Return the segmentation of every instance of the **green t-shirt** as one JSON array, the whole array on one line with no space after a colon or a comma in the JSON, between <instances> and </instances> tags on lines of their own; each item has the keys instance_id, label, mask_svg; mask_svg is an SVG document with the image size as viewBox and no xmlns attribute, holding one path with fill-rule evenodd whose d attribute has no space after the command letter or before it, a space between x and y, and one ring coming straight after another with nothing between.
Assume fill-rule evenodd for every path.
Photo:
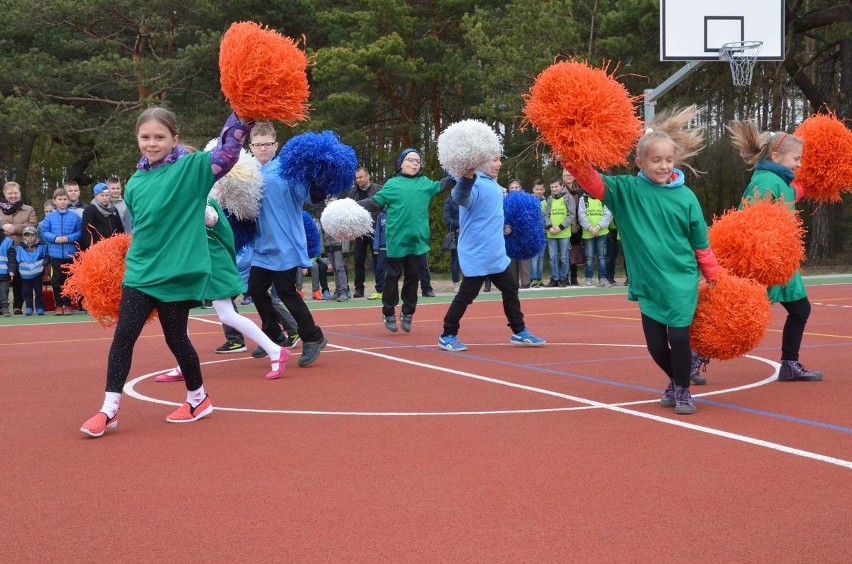
<instances>
[{"instance_id":1,"label":"green t-shirt","mask_svg":"<svg viewBox=\"0 0 852 564\"><path fill-rule=\"evenodd\" d=\"M386 228L387 258L399 258L411 255L421 255L427 253L430 249L429 209L431 201L440 191L441 183L422 176L412 177L398 174L387 181L381 190L372 197L374 201L385 208L387 212Z\"/></svg>"},{"instance_id":2,"label":"green t-shirt","mask_svg":"<svg viewBox=\"0 0 852 564\"><path fill-rule=\"evenodd\" d=\"M197 152L182 157L175 162L146 171L137 170L128 181L124 198L133 219L133 232L127 257L123 285L136 289L162 302L199 301L204 297L210 276L210 261L204 217L208 192L215 182L208 152Z\"/></svg>"},{"instance_id":3,"label":"green t-shirt","mask_svg":"<svg viewBox=\"0 0 852 564\"><path fill-rule=\"evenodd\" d=\"M750 183L744 193L743 198L750 201L754 201L769 197L772 202L783 199L791 210L795 210L795 189L776 174L768 170L755 170ZM796 271L785 285L770 286L767 290L770 301L775 302L792 302L806 297L807 293L800 271Z\"/></svg>"},{"instance_id":4,"label":"green t-shirt","mask_svg":"<svg viewBox=\"0 0 852 564\"><path fill-rule=\"evenodd\" d=\"M628 298L639 303L640 312L670 327L685 327L691 324L697 306L699 273L694 251L708 248L707 226L699 203L693 192L685 186L670 188L657 185L636 176L603 176L605 187L604 203L618 219L618 225L630 278Z\"/></svg>"},{"instance_id":5,"label":"green t-shirt","mask_svg":"<svg viewBox=\"0 0 852 564\"><path fill-rule=\"evenodd\" d=\"M217 202L212 198L208 198L208 204L216 210L219 218L216 224L211 228L207 228L207 239L210 258L212 275L204 297L209 300L228 299L246 291L246 286L236 266L236 255L234 247L234 237L232 228Z\"/></svg>"}]
</instances>

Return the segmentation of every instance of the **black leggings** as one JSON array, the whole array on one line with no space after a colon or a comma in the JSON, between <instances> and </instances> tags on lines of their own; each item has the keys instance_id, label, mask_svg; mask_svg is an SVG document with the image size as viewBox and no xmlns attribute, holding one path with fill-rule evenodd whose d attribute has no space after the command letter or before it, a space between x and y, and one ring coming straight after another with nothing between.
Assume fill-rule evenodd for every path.
<instances>
[{"instance_id":1,"label":"black leggings","mask_svg":"<svg viewBox=\"0 0 852 564\"><path fill-rule=\"evenodd\" d=\"M811 311L811 305L807 297L791 302L781 302L781 304L786 310L788 314L783 330L782 337L782 360L789 360L798 361L800 348L806 324Z\"/></svg>"},{"instance_id":2,"label":"black leggings","mask_svg":"<svg viewBox=\"0 0 852 564\"><path fill-rule=\"evenodd\" d=\"M656 364L660 367L675 384L688 389L690 382L691 348L689 342L689 327L670 327L652 319L642 313L642 325L648 350Z\"/></svg>"},{"instance_id":3,"label":"black leggings","mask_svg":"<svg viewBox=\"0 0 852 564\"><path fill-rule=\"evenodd\" d=\"M130 371L134 346L151 312L156 308L167 345L177 360L185 380L186 388L191 391L199 389L203 385L199 358L187 334L187 323L191 302L161 302L133 288L123 287L118 322L109 354L106 387L106 392L121 393Z\"/></svg>"}]
</instances>

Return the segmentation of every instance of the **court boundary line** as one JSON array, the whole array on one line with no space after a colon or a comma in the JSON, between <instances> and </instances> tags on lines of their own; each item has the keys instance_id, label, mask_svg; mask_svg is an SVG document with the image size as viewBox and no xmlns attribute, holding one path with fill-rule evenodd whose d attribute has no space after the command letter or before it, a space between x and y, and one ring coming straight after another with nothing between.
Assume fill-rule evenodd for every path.
<instances>
[{"instance_id":1,"label":"court boundary line","mask_svg":"<svg viewBox=\"0 0 852 564\"><path fill-rule=\"evenodd\" d=\"M329 346L340 350L433 370L480 381L495 384L583 404L583 409L601 409L703 433L804 458L852 469L852 461L846 460L744 435L670 418L625 408L622 404L610 404L542 388L508 381L454 369L396 357L377 352L330 344ZM135 384L158 373L159 371L137 377L125 385L125 393L141 401L178 406L181 404L138 394L135 389ZM238 408L213 408L223 411L238 411L257 412L261 410L249 410ZM549 408L554 411L566 411L567 408ZM345 412L336 412L335 415L345 415ZM648 400L649 404L660 400ZM299 414L311 414L301 410ZM488 415L484 411L474 413ZM353 415L364 415L355 411ZM626 405L636 405L631 402Z\"/></svg>"}]
</instances>

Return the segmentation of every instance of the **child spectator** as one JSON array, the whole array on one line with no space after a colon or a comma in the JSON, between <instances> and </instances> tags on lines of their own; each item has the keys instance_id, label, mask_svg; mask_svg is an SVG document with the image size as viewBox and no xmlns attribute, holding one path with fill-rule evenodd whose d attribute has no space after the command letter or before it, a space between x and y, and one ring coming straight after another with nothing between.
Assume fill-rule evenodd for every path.
<instances>
[{"instance_id":1,"label":"child spectator","mask_svg":"<svg viewBox=\"0 0 852 564\"><path fill-rule=\"evenodd\" d=\"M16 250L13 239L0 230L0 314L4 317L10 317L9 298L10 286L11 282L14 277L16 261Z\"/></svg>"},{"instance_id":2,"label":"child spectator","mask_svg":"<svg viewBox=\"0 0 852 564\"><path fill-rule=\"evenodd\" d=\"M567 192L566 199L569 203L573 201L574 220L572 226L569 249L569 275L568 286L579 286L578 277L578 269L579 265L583 264L584 256L582 235L578 220L579 201L580 197L583 193L582 189L569 171L563 169L562 178L562 182L564 187ZM573 252L572 251L576 246L577 250Z\"/></svg>"},{"instance_id":3,"label":"child spectator","mask_svg":"<svg viewBox=\"0 0 852 564\"><path fill-rule=\"evenodd\" d=\"M114 175L108 177L106 183L109 189L111 201L118 212L121 219L123 228L125 233L132 233L132 221L125 201L122 196L122 186L118 177Z\"/></svg>"},{"instance_id":4,"label":"child spectator","mask_svg":"<svg viewBox=\"0 0 852 564\"><path fill-rule=\"evenodd\" d=\"M570 238L575 220L574 200L570 197L565 197L568 193L560 179L554 179L550 184L551 195L542 202L550 266L551 276L549 287L563 287L568 286Z\"/></svg>"},{"instance_id":5,"label":"child spectator","mask_svg":"<svg viewBox=\"0 0 852 564\"><path fill-rule=\"evenodd\" d=\"M443 219L448 233L454 233L456 240L458 240L458 234L460 226L459 221L459 205L449 196L445 203L443 213ZM450 250L451 256L451 263L450 268L454 291L457 293L459 289L461 269L460 270L457 247Z\"/></svg>"},{"instance_id":6,"label":"child spectator","mask_svg":"<svg viewBox=\"0 0 852 564\"><path fill-rule=\"evenodd\" d=\"M82 220L82 214L87 205L80 198L81 191L78 182L69 179L64 181L63 186L68 198L68 202L67 209L74 212Z\"/></svg>"},{"instance_id":7,"label":"child spectator","mask_svg":"<svg viewBox=\"0 0 852 564\"><path fill-rule=\"evenodd\" d=\"M24 227L21 243L15 248L15 261L18 274L21 278L23 297L25 304L25 316L32 316L34 311L39 315L44 315L44 306L42 278L44 271L44 262L47 252L47 248L45 244L39 241L36 228L31 226Z\"/></svg>"},{"instance_id":8,"label":"child spectator","mask_svg":"<svg viewBox=\"0 0 852 564\"><path fill-rule=\"evenodd\" d=\"M82 230L80 240L80 249L85 250L95 243L102 239L110 237L118 233L124 233L124 228L120 215L111 200L110 191L106 183L99 183L94 186L95 199L92 204L84 208L82 216Z\"/></svg>"},{"instance_id":9,"label":"child spectator","mask_svg":"<svg viewBox=\"0 0 852 564\"><path fill-rule=\"evenodd\" d=\"M543 270L543 266L544 248L539 253L530 260L530 287L534 288L543 286L542 280ZM532 189L533 195L537 197L540 203L544 202L545 185L543 179L536 179L533 184ZM545 208L542 204L542 210Z\"/></svg>"},{"instance_id":10,"label":"child spectator","mask_svg":"<svg viewBox=\"0 0 852 564\"><path fill-rule=\"evenodd\" d=\"M68 277L62 265L70 264L77 250L76 243L80 240L82 228L82 221L79 216L68 208L69 198L65 189L59 188L54 191L54 202L57 208L47 216L42 224L42 237L48 245L48 253L51 271L51 284L53 288L54 298L56 304L55 315L61 316L72 312L70 299L62 294L62 286Z\"/></svg>"},{"instance_id":11,"label":"child spectator","mask_svg":"<svg viewBox=\"0 0 852 564\"><path fill-rule=\"evenodd\" d=\"M595 256L598 260L598 287L611 287L612 285L607 277L607 251L606 246L607 242L608 228L612 218L610 210L599 200L587 194L583 194L579 199L578 217L579 223L582 227L582 236L585 253L585 287L593 286Z\"/></svg>"},{"instance_id":12,"label":"child spectator","mask_svg":"<svg viewBox=\"0 0 852 564\"><path fill-rule=\"evenodd\" d=\"M387 212L383 209L376 217L373 239L373 249L376 257L375 268L376 293L367 298L371 300L382 299L383 291L385 281L386 261L386 232Z\"/></svg>"},{"instance_id":13,"label":"child spectator","mask_svg":"<svg viewBox=\"0 0 852 564\"><path fill-rule=\"evenodd\" d=\"M348 301L351 297L348 281L348 275L346 267L346 256L348 253L349 243L338 240L328 234L320 224L322 235L324 248L329 262L328 267L328 273L333 273L335 282L335 292L331 298L339 302L343 302ZM329 196L326 200L326 204L336 200L337 198Z\"/></svg>"}]
</instances>

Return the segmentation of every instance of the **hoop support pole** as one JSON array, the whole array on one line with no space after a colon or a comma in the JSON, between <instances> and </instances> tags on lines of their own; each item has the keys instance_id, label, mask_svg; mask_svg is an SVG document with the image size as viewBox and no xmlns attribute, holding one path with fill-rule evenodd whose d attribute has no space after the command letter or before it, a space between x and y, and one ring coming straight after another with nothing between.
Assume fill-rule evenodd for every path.
<instances>
[{"instance_id":1,"label":"hoop support pole","mask_svg":"<svg viewBox=\"0 0 852 564\"><path fill-rule=\"evenodd\" d=\"M681 81L694 72L707 61L689 61L679 70L654 89L646 89L644 92L644 123L646 127L654 119L655 109L657 99L673 88Z\"/></svg>"}]
</instances>

